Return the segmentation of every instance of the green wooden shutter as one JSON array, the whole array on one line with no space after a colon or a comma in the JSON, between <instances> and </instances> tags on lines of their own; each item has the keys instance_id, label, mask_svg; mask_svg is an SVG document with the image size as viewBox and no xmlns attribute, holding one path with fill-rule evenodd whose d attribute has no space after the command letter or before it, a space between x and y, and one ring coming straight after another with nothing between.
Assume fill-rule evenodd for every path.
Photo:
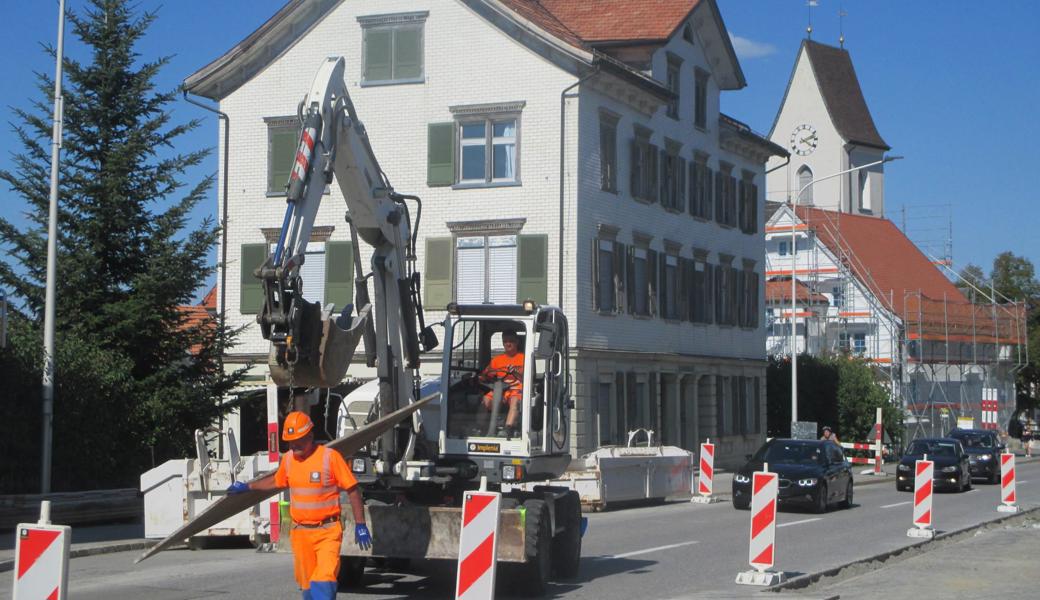
<instances>
[{"instance_id":1,"label":"green wooden shutter","mask_svg":"<svg viewBox=\"0 0 1040 600\"><path fill-rule=\"evenodd\" d=\"M627 304L628 312L635 315L635 304L636 294L639 293L636 289L635 282L635 252L636 248L630 245L626 256Z\"/></svg>"},{"instance_id":2,"label":"green wooden shutter","mask_svg":"<svg viewBox=\"0 0 1040 600\"><path fill-rule=\"evenodd\" d=\"M453 185L455 172L454 161L455 155L454 142L455 138L454 123L434 123L428 124L428 163L427 183L430 187Z\"/></svg>"},{"instance_id":3,"label":"green wooden shutter","mask_svg":"<svg viewBox=\"0 0 1040 600\"><path fill-rule=\"evenodd\" d=\"M703 203L702 205L704 212L702 216L708 220L713 219L713 202L712 202L714 187L713 188L714 172L705 165L702 169L702 179L704 187Z\"/></svg>"},{"instance_id":4,"label":"green wooden shutter","mask_svg":"<svg viewBox=\"0 0 1040 600\"><path fill-rule=\"evenodd\" d=\"M267 257L267 243L245 244L241 245L240 268L240 314L257 314L264 303L262 282L253 273L256 268L260 267Z\"/></svg>"},{"instance_id":5,"label":"green wooden shutter","mask_svg":"<svg viewBox=\"0 0 1040 600\"><path fill-rule=\"evenodd\" d=\"M642 162L641 147L638 139L633 139L630 144L630 193L633 198L640 198L642 194L641 174L642 168Z\"/></svg>"},{"instance_id":6,"label":"green wooden shutter","mask_svg":"<svg viewBox=\"0 0 1040 600\"><path fill-rule=\"evenodd\" d=\"M334 303L334 310L337 314L342 311L344 307L353 302L353 275L354 271L353 254L353 246L351 242L343 241L331 241L326 243L325 304Z\"/></svg>"},{"instance_id":7,"label":"green wooden shutter","mask_svg":"<svg viewBox=\"0 0 1040 600\"><path fill-rule=\"evenodd\" d=\"M518 259L517 301L522 302L527 299L531 299L540 304L546 304L548 299L547 282L548 236L543 234L536 235L519 235L517 251Z\"/></svg>"},{"instance_id":8,"label":"green wooden shutter","mask_svg":"<svg viewBox=\"0 0 1040 600\"><path fill-rule=\"evenodd\" d=\"M422 74L422 29L418 27L400 27L395 30L393 42L393 71L392 76L394 80L400 80L419 79Z\"/></svg>"},{"instance_id":9,"label":"green wooden shutter","mask_svg":"<svg viewBox=\"0 0 1040 600\"><path fill-rule=\"evenodd\" d=\"M625 244L615 242L613 253L613 269L615 280L614 313L621 313L627 300L626 295L626 266L627 252Z\"/></svg>"},{"instance_id":10,"label":"green wooden shutter","mask_svg":"<svg viewBox=\"0 0 1040 600\"><path fill-rule=\"evenodd\" d=\"M425 250L425 307L431 310L443 310L452 300L453 237L444 237L436 238L432 237L426 239Z\"/></svg>"},{"instance_id":11,"label":"green wooden shutter","mask_svg":"<svg viewBox=\"0 0 1040 600\"><path fill-rule=\"evenodd\" d=\"M294 158L299 138L299 133L296 127L277 126L269 129L268 180L268 193L285 193L291 170L294 163Z\"/></svg>"},{"instance_id":12,"label":"green wooden shutter","mask_svg":"<svg viewBox=\"0 0 1040 600\"><path fill-rule=\"evenodd\" d=\"M391 63L393 31L389 28L365 28L364 33L364 78L365 82L380 81L387 81L392 79L392 67Z\"/></svg>"},{"instance_id":13,"label":"green wooden shutter","mask_svg":"<svg viewBox=\"0 0 1040 600\"><path fill-rule=\"evenodd\" d=\"M648 316L658 316L660 313L660 306L658 306L657 289L658 291L658 252L647 248L647 289L641 292L646 295L648 312Z\"/></svg>"},{"instance_id":14,"label":"green wooden shutter","mask_svg":"<svg viewBox=\"0 0 1040 600\"><path fill-rule=\"evenodd\" d=\"M656 145L650 144L647 159L648 164L645 170L647 174L648 180L646 200L655 203L658 199L658 189L660 176L659 169L659 150Z\"/></svg>"}]
</instances>

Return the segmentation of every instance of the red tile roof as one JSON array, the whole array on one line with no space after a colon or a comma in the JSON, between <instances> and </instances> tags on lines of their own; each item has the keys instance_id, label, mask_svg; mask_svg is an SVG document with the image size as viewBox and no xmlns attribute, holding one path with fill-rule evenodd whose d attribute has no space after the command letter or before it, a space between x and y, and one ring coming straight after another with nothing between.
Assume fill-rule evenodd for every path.
<instances>
[{"instance_id":1,"label":"red tile roof","mask_svg":"<svg viewBox=\"0 0 1040 600\"><path fill-rule=\"evenodd\" d=\"M662 41L669 38L701 0L502 0L504 5L553 34L576 46L608 42Z\"/></svg>"},{"instance_id":2,"label":"red tile roof","mask_svg":"<svg viewBox=\"0 0 1040 600\"><path fill-rule=\"evenodd\" d=\"M787 277L771 279L766 282L765 297L767 303L774 304L789 304L791 295L790 292L790 278ZM807 285L800 281L796 281L796 294L797 302L801 304L829 305L829 299L824 295L820 293L811 293Z\"/></svg>"},{"instance_id":3,"label":"red tile roof","mask_svg":"<svg viewBox=\"0 0 1040 600\"><path fill-rule=\"evenodd\" d=\"M207 293L204 297L200 305L204 307L208 310L215 313L217 309L217 305L216 286L214 285Z\"/></svg>"},{"instance_id":4,"label":"red tile roof","mask_svg":"<svg viewBox=\"0 0 1040 600\"><path fill-rule=\"evenodd\" d=\"M959 289L949 281L927 257L888 219L843 213L798 206L798 217L815 231L818 238L835 255L848 254L852 257L850 266L856 278L865 283L887 308L900 318L904 317L904 302L908 294L919 294L942 302L944 297L950 302L968 303Z\"/></svg>"}]
</instances>

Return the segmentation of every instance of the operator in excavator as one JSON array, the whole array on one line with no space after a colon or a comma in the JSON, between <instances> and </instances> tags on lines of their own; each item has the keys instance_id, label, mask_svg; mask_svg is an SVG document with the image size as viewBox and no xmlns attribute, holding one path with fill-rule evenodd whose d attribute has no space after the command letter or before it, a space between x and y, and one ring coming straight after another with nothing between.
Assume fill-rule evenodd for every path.
<instances>
[{"instance_id":1,"label":"operator in excavator","mask_svg":"<svg viewBox=\"0 0 1040 600\"><path fill-rule=\"evenodd\" d=\"M346 491L350 500L355 526L355 541L361 549L371 548L372 539L366 523L362 496L355 479L341 454L314 442L313 423L307 414L295 410L286 417L282 436L291 448L281 461L274 478L249 483L236 481L228 490L229 495L252 490L290 489L290 515L294 522L291 537L294 560L294 573L304 600L330 600L336 597L343 530L340 519L340 490Z\"/></svg>"},{"instance_id":2,"label":"operator in excavator","mask_svg":"<svg viewBox=\"0 0 1040 600\"><path fill-rule=\"evenodd\" d=\"M520 339L516 332L506 331L502 333L503 354L495 355L479 376L481 383L492 384L499 379L503 384L501 402L509 407L505 422L505 437L518 437L519 431L520 405L523 397L524 355L520 350ZM482 405L489 415L494 415L494 388L483 396Z\"/></svg>"}]
</instances>

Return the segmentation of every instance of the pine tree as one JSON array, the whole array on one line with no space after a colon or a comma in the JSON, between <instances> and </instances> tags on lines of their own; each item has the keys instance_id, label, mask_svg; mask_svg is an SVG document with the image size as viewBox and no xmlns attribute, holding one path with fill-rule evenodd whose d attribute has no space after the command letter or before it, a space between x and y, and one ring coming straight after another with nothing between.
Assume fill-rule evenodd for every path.
<instances>
[{"instance_id":1,"label":"pine tree","mask_svg":"<svg viewBox=\"0 0 1040 600\"><path fill-rule=\"evenodd\" d=\"M128 361L130 379L125 396L93 409L110 412L111 420L127 430L106 438L129 464L123 479L168 457L182 455L191 448L191 431L210 422L229 407L220 402L242 374L225 375L220 368L219 351L232 345L235 333L212 326L187 327L178 306L188 304L214 270L207 261L220 233L210 219L190 229L188 216L213 187L213 176L187 188L182 181L187 171L204 161L210 150L177 151L178 140L201 124L197 119L175 124L170 109L178 90L156 90L155 76L169 63L169 57L143 59L135 49L157 17L153 12L136 13L136 6L124 0L91 0L84 11L67 15L71 31L89 51L89 60L65 59L64 137L61 172L56 319L56 334L94 345L98 351ZM0 178L11 187L7 202L25 205L28 224L21 228L0 217L0 239L8 243L7 257L0 262L0 283L22 302L22 310L39 331L42 324L50 154L52 78L40 73L37 77L42 98L15 112L20 124L13 126L23 148L14 157L15 171L0 171ZM66 397L56 399L56 420L76 401L74 390L65 389ZM55 365L60 382L62 364Z\"/></svg>"}]
</instances>

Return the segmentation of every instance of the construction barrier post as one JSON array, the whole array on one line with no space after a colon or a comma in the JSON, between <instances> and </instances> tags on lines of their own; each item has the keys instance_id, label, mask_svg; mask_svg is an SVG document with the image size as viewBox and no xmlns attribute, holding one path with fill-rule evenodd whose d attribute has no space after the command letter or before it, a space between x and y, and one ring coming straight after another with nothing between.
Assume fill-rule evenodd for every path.
<instances>
[{"instance_id":1,"label":"construction barrier post","mask_svg":"<svg viewBox=\"0 0 1040 600\"><path fill-rule=\"evenodd\" d=\"M696 503L712 503L722 501L717 497L713 497L714 461L714 452L715 446L708 437L705 443L700 444L699 467L699 474L696 492L692 495L691 502Z\"/></svg>"},{"instance_id":2,"label":"construction barrier post","mask_svg":"<svg viewBox=\"0 0 1040 600\"><path fill-rule=\"evenodd\" d=\"M883 457L883 411L882 407L876 407L876 414L875 437L875 452L874 475L879 476L886 475L882 469Z\"/></svg>"},{"instance_id":3,"label":"construction barrier post","mask_svg":"<svg viewBox=\"0 0 1040 600\"><path fill-rule=\"evenodd\" d=\"M71 527L50 524L50 501L41 501L41 519L35 524L18 524L16 530L16 542L13 590L13 600L66 600L68 591L68 567L71 539Z\"/></svg>"},{"instance_id":4,"label":"construction barrier post","mask_svg":"<svg viewBox=\"0 0 1040 600\"><path fill-rule=\"evenodd\" d=\"M768 464L763 464L763 471L753 473L752 484L751 517L749 553L749 563L754 569L738 573L736 580L736 584L770 586L782 583L785 579L785 573L770 570L775 561L775 535L778 481L778 474L768 472Z\"/></svg>"},{"instance_id":5,"label":"construction barrier post","mask_svg":"<svg viewBox=\"0 0 1040 600\"><path fill-rule=\"evenodd\" d=\"M927 453L922 459L915 462L915 478L913 512L913 526L907 532L907 537L934 539L932 503L933 487L934 462L927 460Z\"/></svg>"},{"instance_id":6,"label":"construction barrier post","mask_svg":"<svg viewBox=\"0 0 1040 600\"><path fill-rule=\"evenodd\" d=\"M462 513L462 524L459 537L460 542L458 566L454 599L459 600L490 600L494 597L497 556L497 539L501 493L482 491L465 492Z\"/></svg>"},{"instance_id":7,"label":"construction barrier post","mask_svg":"<svg viewBox=\"0 0 1040 600\"><path fill-rule=\"evenodd\" d=\"M1016 513L1020 510L1017 504L1015 463L1015 454L1006 452L1000 455L1001 467L1001 503L997 508L998 512Z\"/></svg>"}]
</instances>

